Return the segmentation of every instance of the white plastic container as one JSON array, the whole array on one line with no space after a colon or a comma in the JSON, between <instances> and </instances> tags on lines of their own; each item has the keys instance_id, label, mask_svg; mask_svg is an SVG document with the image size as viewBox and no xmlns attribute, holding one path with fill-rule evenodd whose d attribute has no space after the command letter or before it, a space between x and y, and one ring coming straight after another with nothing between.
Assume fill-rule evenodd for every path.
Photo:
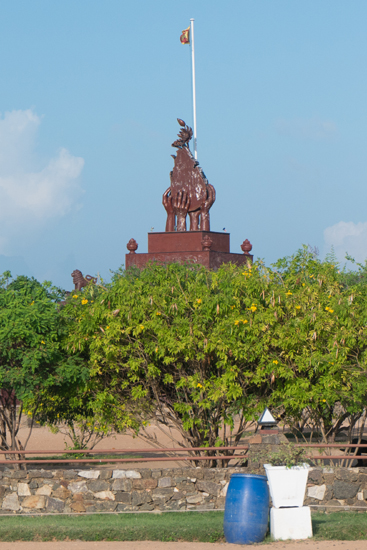
<instances>
[{"instance_id":1,"label":"white plastic container","mask_svg":"<svg viewBox=\"0 0 367 550\"><path fill-rule=\"evenodd\" d=\"M313 535L312 528L310 507L304 506L305 507L277 508L272 507L270 511L270 531L271 535L274 540L286 540L291 539L295 540L311 538Z\"/></svg>"},{"instance_id":2,"label":"white plastic container","mask_svg":"<svg viewBox=\"0 0 367 550\"><path fill-rule=\"evenodd\" d=\"M285 466L273 466L269 464L264 465L269 485L269 489L274 508L299 507L303 506L306 489L309 465L305 463L301 465L288 468Z\"/></svg>"}]
</instances>

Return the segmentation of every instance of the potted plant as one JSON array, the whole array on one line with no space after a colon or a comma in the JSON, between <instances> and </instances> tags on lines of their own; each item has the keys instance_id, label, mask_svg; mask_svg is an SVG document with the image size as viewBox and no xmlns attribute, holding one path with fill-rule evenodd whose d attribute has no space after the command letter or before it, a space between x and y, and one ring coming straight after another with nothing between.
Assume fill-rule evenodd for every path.
<instances>
[{"instance_id":1,"label":"potted plant","mask_svg":"<svg viewBox=\"0 0 367 550\"><path fill-rule=\"evenodd\" d=\"M305 449L289 443L280 445L280 449L268 455L269 463L264 465L269 485L269 489L274 508L291 507L302 507L305 494L308 475L309 464L305 463Z\"/></svg>"}]
</instances>

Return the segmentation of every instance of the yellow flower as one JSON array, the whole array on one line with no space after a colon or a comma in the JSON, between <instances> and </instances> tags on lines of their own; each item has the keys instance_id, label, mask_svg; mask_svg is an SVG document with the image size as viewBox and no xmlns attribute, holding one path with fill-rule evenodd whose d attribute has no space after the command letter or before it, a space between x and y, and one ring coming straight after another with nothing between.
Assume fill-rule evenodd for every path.
<instances>
[{"instance_id":1,"label":"yellow flower","mask_svg":"<svg viewBox=\"0 0 367 550\"><path fill-rule=\"evenodd\" d=\"M232 305L231 307L232 311L236 306L234 305Z\"/></svg>"},{"instance_id":2,"label":"yellow flower","mask_svg":"<svg viewBox=\"0 0 367 550\"><path fill-rule=\"evenodd\" d=\"M83 304L81 305L85 305L89 302L88 301L87 299L83 299L81 303Z\"/></svg>"},{"instance_id":3,"label":"yellow flower","mask_svg":"<svg viewBox=\"0 0 367 550\"><path fill-rule=\"evenodd\" d=\"M78 298L78 295L74 295L72 296L74 299Z\"/></svg>"},{"instance_id":4,"label":"yellow flower","mask_svg":"<svg viewBox=\"0 0 367 550\"><path fill-rule=\"evenodd\" d=\"M310 278L313 278L314 276L315 275L310 275Z\"/></svg>"},{"instance_id":5,"label":"yellow flower","mask_svg":"<svg viewBox=\"0 0 367 550\"><path fill-rule=\"evenodd\" d=\"M329 313L333 313L335 311L333 309L329 308Z\"/></svg>"},{"instance_id":6,"label":"yellow flower","mask_svg":"<svg viewBox=\"0 0 367 550\"><path fill-rule=\"evenodd\" d=\"M110 326L106 326L106 330L110 328Z\"/></svg>"},{"instance_id":7,"label":"yellow flower","mask_svg":"<svg viewBox=\"0 0 367 550\"><path fill-rule=\"evenodd\" d=\"M33 300L30 305L33 306L35 302Z\"/></svg>"},{"instance_id":8,"label":"yellow flower","mask_svg":"<svg viewBox=\"0 0 367 550\"><path fill-rule=\"evenodd\" d=\"M155 350L156 354L158 351L158 347L156 347Z\"/></svg>"},{"instance_id":9,"label":"yellow flower","mask_svg":"<svg viewBox=\"0 0 367 550\"><path fill-rule=\"evenodd\" d=\"M305 283L302 283L302 286L305 286Z\"/></svg>"},{"instance_id":10,"label":"yellow flower","mask_svg":"<svg viewBox=\"0 0 367 550\"><path fill-rule=\"evenodd\" d=\"M321 400L325 403L326 401L326 399Z\"/></svg>"},{"instance_id":11,"label":"yellow flower","mask_svg":"<svg viewBox=\"0 0 367 550\"><path fill-rule=\"evenodd\" d=\"M257 306L256 308L255 304L252 304L250 308L247 308L253 312L255 312L257 310Z\"/></svg>"},{"instance_id":12,"label":"yellow flower","mask_svg":"<svg viewBox=\"0 0 367 550\"><path fill-rule=\"evenodd\" d=\"M294 307L297 309L301 309L301 306L298 305Z\"/></svg>"},{"instance_id":13,"label":"yellow flower","mask_svg":"<svg viewBox=\"0 0 367 550\"><path fill-rule=\"evenodd\" d=\"M143 330L144 329L144 325L140 325L140 329ZM109 327L108 326L108 328L109 328Z\"/></svg>"},{"instance_id":14,"label":"yellow flower","mask_svg":"<svg viewBox=\"0 0 367 550\"><path fill-rule=\"evenodd\" d=\"M239 325L240 321L238 320L237 319L234 323L235 325Z\"/></svg>"},{"instance_id":15,"label":"yellow flower","mask_svg":"<svg viewBox=\"0 0 367 550\"><path fill-rule=\"evenodd\" d=\"M277 366L278 362L277 360L273 360L273 364L276 364Z\"/></svg>"},{"instance_id":16,"label":"yellow flower","mask_svg":"<svg viewBox=\"0 0 367 550\"><path fill-rule=\"evenodd\" d=\"M155 315L160 316L161 314L161 312L159 311L155 313L157 314Z\"/></svg>"},{"instance_id":17,"label":"yellow flower","mask_svg":"<svg viewBox=\"0 0 367 550\"><path fill-rule=\"evenodd\" d=\"M244 323L242 324L245 324L249 322L246 320L241 321Z\"/></svg>"},{"instance_id":18,"label":"yellow flower","mask_svg":"<svg viewBox=\"0 0 367 550\"><path fill-rule=\"evenodd\" d=\"M197 385L197 388L202 388L203 387L199 382Z\"/></svg>"},{"instance_id":19,"label":"yellow flower","mask_svg":"<svg viewBox=\"0 0 367 550\"><path fill-rule=\"evenodd\" d=\"M292 292L289 291L285 294L288 296L292 295Z\"/></svg>"},{"instance_id":20,"label":"yellow flower","mask_svg":"<svg viewBox=\"0 0 367 550\"><path fill-rule=\"evenodd\" d=\"M196 300L198 304L201 304L202 302L202 298L201 300L200 298Z\"/></svg>"},{"instance_id":21,"label":"yellow flower","mask_svg":"<svg viewBox=\"0 0 367 550\"><path fill-rule=\"evenodd\" d=\"M42 340L41 343L44 344L45 344L45 341Z\"/></svg>"}]
</instances>

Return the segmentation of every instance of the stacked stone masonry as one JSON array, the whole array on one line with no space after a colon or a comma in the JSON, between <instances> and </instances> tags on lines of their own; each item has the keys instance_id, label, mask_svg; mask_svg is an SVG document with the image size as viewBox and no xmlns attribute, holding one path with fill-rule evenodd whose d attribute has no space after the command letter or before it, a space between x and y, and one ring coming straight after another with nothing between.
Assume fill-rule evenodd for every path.
<instances>
[{"instance_id":1,"label":"stacked stone masonry","mask_svg":"<svg viewBox=\"0 0 367 550\"><path fill-rule=\"evenodd\" d=\"M15 471L8 469L1 473L0 492L1 513L32 513L115 512L134 511L197 510L223 509L229 480L232 473L242 469L195 469L185 468L160 470L156 469L116 470L105 469L97 470L58 470L54 471L44 470Z\"/></svg>"},{"instance_id":2,"label":"stacked stone masonry","mask_svg":"<svg viewBox=\"0 0 367 550\"><path fill-rule=\"evenodd\" d=\"M0 501L2 514L53 513L76 513L185 510L205 510L224 509L226 493L231 474L237 472L252 473L246 468L212 469L199 468L161 469L114 470L110 469L91 470L43 470L15 471L9 468L0 473ZM343 509L367 509L367 468L336 469L324 468L313 468L310 472L306 496L305 505L328 507Z\"/></svg>"},{"instance_id":3,"label":"stacked stone masonry","mask_svg":"<svg viewBox=\"0 0 367 550\"><path fill-rule=\"evenodd\" d=\"M305 504L313 507L329 509L334 511L338 509L350 509L367 510L367 468L334 468L327 467L323 468L312 468L309 472L307 488L306 493Z\"/></svg>"}]
</instances>

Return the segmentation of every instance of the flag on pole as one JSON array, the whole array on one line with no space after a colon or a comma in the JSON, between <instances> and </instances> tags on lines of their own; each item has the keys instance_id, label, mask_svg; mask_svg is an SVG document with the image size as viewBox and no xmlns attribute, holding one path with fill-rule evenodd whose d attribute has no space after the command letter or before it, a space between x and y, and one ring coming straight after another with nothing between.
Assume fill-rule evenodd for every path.
<instances>
[{"instance_id":1,"label":"flag on pole","mask_svg":"<svg viewBox=\"0 0 367 550\"><path fill-rule=\"evenodd\" d=\"M197 159L197 142L196 119L196 102L195 79L195 64L194 41L194 20L192 17L190 20L190 26L186 29L182 31L180 38L180 42L183 44L189 44L191 47L192 82L193 96L193 140L194 158Z\"/></svg>"},{"instance_id":2,"label":"flag on pole","mask_svg":"<svg viewBox=\"0 0 367 550\"><path fill-rule=\"evenodd\" d=\"M182 44L190 44L190 25L187 29L183 30L181 36L180 35L180 40Z\"/></svg>"}]
</instances>

